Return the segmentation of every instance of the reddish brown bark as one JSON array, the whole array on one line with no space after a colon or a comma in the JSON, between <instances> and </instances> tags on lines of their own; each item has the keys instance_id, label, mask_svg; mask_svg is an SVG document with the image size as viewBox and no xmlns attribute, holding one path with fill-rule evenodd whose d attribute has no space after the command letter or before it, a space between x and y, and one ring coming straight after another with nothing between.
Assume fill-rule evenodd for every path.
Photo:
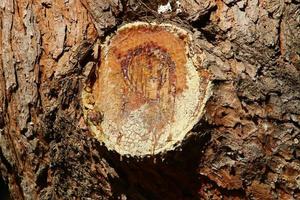
<instances>
[{"instance_id":1,"label":"reddish brown bark","mask_svg":"<svg viewBox=\"0 0 300 200\"><path fill-rule=\"evenodd\" d=\"M16 0L2 0L0 4L0 115L0 168L3 181L8 187L12 199L118 199L296 199L300 199L300 137L299 133L300 123L300 43L299 0L288 1L270 0L265 1L229 0L219 0L171 1L164 13L161 5L166 5L168 1L114 0L49 1L45 0L30 1ZM95 80L95 69L98 65L101 42L122 24L134 21L151 21L173 23L192 32L195 38L194 43L201 51L201 65L212 74L214 85L214 92L207 105L205 116L192 130L189 138L178 149L164 154L141 159L137 157L121 157L115 152L109 151L95 139L87 128L82 116L81 91L84 83Z\"/></svg>"}]
</instances>

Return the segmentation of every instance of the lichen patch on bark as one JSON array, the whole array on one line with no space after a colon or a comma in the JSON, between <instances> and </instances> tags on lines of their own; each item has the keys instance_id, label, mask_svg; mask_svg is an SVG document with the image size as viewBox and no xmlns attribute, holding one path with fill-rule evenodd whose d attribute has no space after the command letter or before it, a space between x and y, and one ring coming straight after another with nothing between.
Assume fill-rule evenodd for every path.
<instances>
[{"instance_id":1,"label":"lichen patch on bark","mask_svg":"<svg viewBox=\"0 0 300 200\"><path fill-rule=\"evenodd\" d=\"M109 149L114 150L121 154L137 155L141 156L151 154L155 154L172 149L178 146L192 128L199 120L203 113L205 103L209 95L210 87L210 82L199 73L200 66L195 65L193 52L192 37L186 30L170 24L163 24L135 22L123 26L117 30L115 34L107 38L102 47L101 61L97 71L97 78L93 86L88 86L83 90L82 99L85 117L90 129L98 140L104 143Z\"/></svg>"}]
</instances>

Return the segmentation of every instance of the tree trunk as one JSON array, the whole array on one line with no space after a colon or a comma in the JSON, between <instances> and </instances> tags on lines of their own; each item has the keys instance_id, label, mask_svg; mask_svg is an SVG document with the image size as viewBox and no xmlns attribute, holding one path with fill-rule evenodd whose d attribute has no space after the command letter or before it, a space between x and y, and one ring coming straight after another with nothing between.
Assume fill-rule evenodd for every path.
<instances>
[{"instance_id":1,"label":"tree trunk","mask_svg":"<svg viewBox=\"0 0 300 200\"><path fill-rule=\"evenodd\" d=\"M131 0L67 0L63 1L38 0L34 1L14 0L0 0L0 153L1 197L8 196L12 199L191 199L300 199L300 72L300 5L298 0L269 0L265 1L251 0L180 0L176 1L158 0L153 1ZM144 157L136 156L121 156L115 151L111 151L94 137L87 125L82 111L81 92L86 84L97 77L95 73L100 63L101 45L105 39L123 25L135 21L170 23L187 30L193 35L193 43L200 51L201 67L210 73L210 79L213 83L213 92L205 107L205 114L190 132L188 137L174 150Z\"/></svg>"}]
</instances>

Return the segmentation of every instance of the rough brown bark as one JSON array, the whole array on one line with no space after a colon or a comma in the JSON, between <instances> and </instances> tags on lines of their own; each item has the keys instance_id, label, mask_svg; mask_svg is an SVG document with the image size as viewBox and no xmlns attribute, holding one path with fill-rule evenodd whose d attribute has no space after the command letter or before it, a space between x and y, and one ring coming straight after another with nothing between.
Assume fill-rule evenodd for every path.
<instances>
[{"instance_id":1,"label":"rough brown bark","mask_svg":"<svg viewBox=\"0 0 300 200\"><path fill-rule=\"evenodd\" d=\"M300 73L300 6L298 0L269 0L263 1L253 0L194 0L169 1L171 9L165 12L161 12L160 6L168 3L164 0L147 1L137 0L70 0L60 1L39 0L35 1L13 0L1 0L0 5L0 116L0 171L3 181L8 186L11 199L190 199L300 199L300 133ZM212 73L214 84L214 92L206 107L205 117L193 129L188 140L178 149L164 154L145 158L131 157L120 157L117 153L109 151L94 138L86 127L82 114L80 95L84 83L95 79L93 75L99 60L100 43L121 24L134 21L150 21L174 23L193 32L195 38L194 42L201 51L201 65Z\"/></svg>"}]
</instances>

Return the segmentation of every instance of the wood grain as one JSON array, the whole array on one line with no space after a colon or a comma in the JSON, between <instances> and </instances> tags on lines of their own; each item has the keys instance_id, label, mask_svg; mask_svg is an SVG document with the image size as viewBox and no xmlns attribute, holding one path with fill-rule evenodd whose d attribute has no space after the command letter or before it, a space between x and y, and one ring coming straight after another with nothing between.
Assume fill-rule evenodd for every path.
<instances>
[{"instance_id":1,"label":"wood grain","mask_svg":"<svg viewBox=\"0 0 300 200\"><path fill-rule=\"evenodd\" d=\"M109 149L115 150L121 154L140 155L153 154L172 149L181 142L188 132L197 122L201 116L203 110L201 106L206 103L205 93L201 93L199 88L208 88L208 80L201 86L201 76L196 69L201 66L194 66L193 57L190 51L192 38L187 31L169 24L149 24L138 22L123 26L113 35L107 39L102 48L102 57L95 84L91 88L84 90L89 92L83 92L83 102L87 108L86 113L101 113L102 118L100 123L91 122L91 118L87 117L92 131L100 141L104 142Z\"/></svg>"}]
</instances>

